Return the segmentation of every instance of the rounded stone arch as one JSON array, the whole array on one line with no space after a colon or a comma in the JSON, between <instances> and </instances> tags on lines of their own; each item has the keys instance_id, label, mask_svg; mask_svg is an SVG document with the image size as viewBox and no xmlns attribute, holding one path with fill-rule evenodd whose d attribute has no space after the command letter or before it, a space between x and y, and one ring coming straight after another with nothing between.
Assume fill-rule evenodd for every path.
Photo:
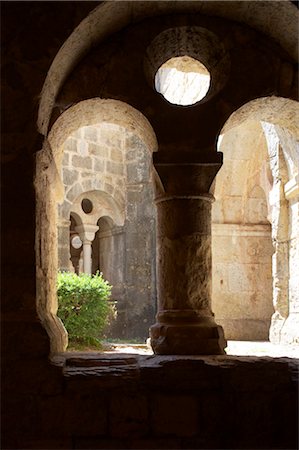
<instances>
[{"instance_id":1,"label":"rounded stone arch","mask_svg":"<svg viewBox=\"0 0 299 450\"><path fill-rule=\"evenodd\" d=\"M60 167L63 154L63 145L67 137L83 126L95 125L104 122L120 126L135 134L143 141L149 152L157 151L158 146L155 133L149 122L141 112L124 102L118 100L108 99L95 98L82 101L72 106L63 113L55 122L48 136L48 140L52 149L54 159L58 168Z\"/></svg>"},{"instance_id":2,"label":"rounded stone arch","mask_svg":"<svg viewBox=\"0 0 299 450\"><path fill-rule=\"evenodd\" d=\"M70 214L74 214L79 217L82 224L87 223L94 225L96 225L100 217L105 216L110 217L117 226L123 226L125 219L125 214L124 205L120 205L111 195L103 191L95 190L91 190L82 192L74 201L72 205L70 210ZM81 206L83 199L87 199L90 200L93 206L93 211L89 214L85 214Z\"/></svg>"},{"instance_id":3,"label":"rounded stone arch","mask_svg":"<svg viewBox=\"0 0 299 450\"><path fill-rule=\"evenodd\" d=\"M42 150L37 154L35 183L36 195L36 259L37 311L40 319L50 338L51 348L51 353L63 352L67 347L67 332L56 314L58 307L56 291L56 284L58 264L58 253L57 249L58 235L58 203L63 203L64 197L64 187L62 182L61 173L64 142L74 131L83 126L97 124L104 122L119 125L139 137L150 156L152 152L157 150L157 140L153 129L148 121L141 113L131 106L121 101L96 98L80 102L64 112L54 124L47 138L45 138ZM84 192L88 189L95 189L95 186L84 185Z\"/></svg>"},{"instance_id":4,"label":"rounded stone arch","mask_svg":"<svg viewBox=\"0 0 299 450\"><path fill-rule=\"evenodd\" d=\"M107 178L107 174L103 174L100 179L93 180L92 178L84 180L83 182L76 182L68 188L68 189L65 193L66 204L70 207L71 204L75 203L77 198L82 194L86 192L97 191L99 192L104 191L105 182ZM120 209L124 209L125 197L123 193L119 197L119 205ZM64 214L65 216L65 211Z\"/></svg>"},{"instance_id":5,"label":"rounded stone arch","mask_svg":"<svg viewBox=\"0 0 299 450\"><path fill-rule=\"evenodd\" d=\"M69 214L71 218L72 216L75 221L77 226L78 225L79 226L83 224L83 222L82 218L77 212L70 210L70 213Z\"/></svg>"},{"instance_id":6,"label":"rounded stone arch","mask_svg":"<svg viewBox=\"0 0 299 450\"><path fill-rule=\"evenodd\" d=\"M293 59L297 61L297 34L298 10L289 2L261 2L258 8L245 2L196 2L192 1L176 2L141 2L126 2L118 3L107 1L98 6L82 21L65 42L58 52L50 68L42 89L38 115L38 128L43 135L47 135L51 112L57 96L64 82L76 65L88 52L93 47L105 39L111 34L116 32L129 25L153 16L169 14L192 14L197 13L211 15L245 23L251 27L256 29L276 40L289 54ZM288 28L288 33L284 32Z\"/></svg>"},{"instance_id":7,"label":"rounded stone arch","mask_svg":"<svg viewBox=\"0 0 299 450\"><path fill-rule=\"evenodd\" d=\"M268 97L258 98L247 103L242 106L233 113L230 116L224 125L220 133L222 135L231 129L242 124L243 123L248 120L252 120L271 123L287 130L299 140L299 103L296 101L281 97L273 96Z\"/></svg>"},{"instance_id":8,"label":"rounded stone arch","mask_svg":"<svg viewBox=\"0 0 299 450\"><path fill-rule=\"evenodd\" d=\"M271 228L268 219L268 206L265 191L269 190L263 173L268 163L268 155L266 142L262 128L259 122L250 118L230 129L223 135L219 148L224 156L224 163L215 179L214 189L215 201L212 208L212 253L213 257L212 298L212 306L217 321L223 326L228 340L267 340L273 311L272 297L271 261L273 250L271 236Z\"/></svg>"},{"instance_id":9,"label":"rounded stone arch","mask_svg":"<svg viewBox=\"0 0 299 450\"><path fill-rule=\"evenodd\" d=\"M254 252L258 252L264 248L264 243L268 240L267 251L260 255L263 259L267 254L268 261L272 257L272 273L268 270L269 291L273 303L271 320L269 324L270 340L277 343L294 339L297 324L292 313L298 303L298 295L293 288L294 280L298 278L298 270L293 261L298 244L298 228L294 227L294 211L298 210L298 202L299 120L299 102L280 97L272 96L253 100L245 104L231 115L221 130L218 149L224 153L224 164L213 187L216 198L223 195L223 190L230 188L233 178L239 183L239 192L235 189L234 194L240 192L247 184L250 203L249 214L253 219L247 222L256 222L260 225L252 229L246 238L246 246L250 240L256 240ZM216 202L215 217L221 220L213 224L216 239L220 240L226 231L226 241L240 230L222 230L225 218ZM218 274L215 274L214 280L221 279L225 287L225 278L215 249L214 270L219 266ZM249 168L260 166L259 174L248 182ZM257 204L261 209L261 200L264 200L263 214L257 215ZM222 209L230 216L233 207L227 207ZM225 175L228 167L235 170L229 175ZM239 144L232 148L233 139L238 139ZM271 227L266 237L266 231L267 220ZM264 234L262 243L258 242L258 236ZM254 219L264 216L264 223ZM265 274L264 266L257 272ZM266 202L263 198L261 188L266 195ZM224 225L228 228L235 228L235 225ZM253 252L250 256L251 262L255 257ZM241 207L235 209L241 211L244 204L240 203ZM247 138L251 138L251 144L247 144ZM254 264L261 264L257 258ZM223 289L218 289L223 297ZM216 318L219 313L215 307Z\"/></svg>"}]
</instances>

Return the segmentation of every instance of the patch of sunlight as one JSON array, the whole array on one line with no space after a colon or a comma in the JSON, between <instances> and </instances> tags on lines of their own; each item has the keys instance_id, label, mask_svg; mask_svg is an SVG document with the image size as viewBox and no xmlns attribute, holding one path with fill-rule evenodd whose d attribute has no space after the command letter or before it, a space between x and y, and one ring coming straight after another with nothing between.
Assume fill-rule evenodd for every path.
<instances>
[{"instance_id":1,"label":"patch of sunlight","mask_svg":"<svg viewBox=\"0 0 299 450\"><path fill-rule=\"evenodd\" d=\"M195 104L205 97L210 87L210 74L204 65L198 61L187 56L172 58L164 63L158 70L155 77L155 87L156 91L162 94L166 100L173 104L177 105L186 106Z\"/></svg>"},{"instance_id":2,"label":"patch of sunlight","mask_svg":"<svg viewBox=\"0 0 299 450\"><path fill-rule=\"evenodd\" d=\"M277 345L267 341L228 341L228 344L225 350L227 355L236 356L261 356L278 357L299 358L299 345ZM110 343L106 348L105 353L123 353L145 355L152 355L153 353L148 339L147 343L133 343L122 341L122 343L116 342Z\"/></svg>"}]
</instances>

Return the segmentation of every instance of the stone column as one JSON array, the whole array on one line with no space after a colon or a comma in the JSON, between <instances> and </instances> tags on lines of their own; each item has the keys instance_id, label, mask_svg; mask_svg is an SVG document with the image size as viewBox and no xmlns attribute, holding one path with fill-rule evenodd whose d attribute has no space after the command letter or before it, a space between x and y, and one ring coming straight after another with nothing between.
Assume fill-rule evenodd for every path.
<instances>
[{"instance_id":1,"label":"stone column","mask_svg":"<svg viewBox=\"0 0 299 450\"><path fill-rule=\"evenodd\" d=\"M269 338L272 343L281 344L282 329L284 328L285 322L289 314L289 219L289 204L285 196L284 187L288 178L286 165L282 149L277 143L273 151L270 161L273 178L273 187L269 194L271 208L272 234L272 239L274 250L272 261L273 295L273 305L275 311L271 319L271 324L269 332Z\"/></svg>"},{"instance_id":2,"label":"stone column","mask_svg":"<svg viewBox=\"0 0 299 450\"><path fill-rule=\"evenodd\" d=\"M92 272L92 251L91 246L93 239L94 241L95 234L99 227L95 225L85 224L75 227L75 231L78 232L79 236L83 243L83 269L84 273L91 274Z\"/></svg>"},{"instance_id":3,"label":"stone column","mask_svg":"<svg viewBox=\"0 0 299 450\"><path fill-rule=\"evenodd\" d=\"M226 345L222 328L215 323L214 316L211 310L211 205L214 197L208 192L215 176L222 164L222 154L215 152L204 153L190 152L183 153L169 152L154 154L154 165L158 174L156 187L157 221L157 262L158 312L156 318L157 322L150 328L151 344L155 354L224 354L224 349Z\"/></svg>"},{"instance_id":4,"label":"stone column","mask_svg":"<svg viewBox=\"0 0 299 450\"><path fill-rule=\"evenodd\" d=\"M289 277L288 290L288 299L289 303L288 316L284 323L280 333L280 344L290 344L294 345L299 343L299 291L298 287L299 273L299 225L298 221L299 213L299 175L297 174L284 185L284 194L289 206L289 226L288 257L289 269L288 273Z\"/></svg>"},{"instance_id":5,"label":"stone column","mask_svg":"<svg viewBox=\"0 0 299 450\"><path fill-rule=\"evenodd\" d=\"M58 266L59 270L64 271L70 271L72 265L70 259L70 224L71 224L70 220L59 219L58 224Z\"/></svg>"}]
</instances>

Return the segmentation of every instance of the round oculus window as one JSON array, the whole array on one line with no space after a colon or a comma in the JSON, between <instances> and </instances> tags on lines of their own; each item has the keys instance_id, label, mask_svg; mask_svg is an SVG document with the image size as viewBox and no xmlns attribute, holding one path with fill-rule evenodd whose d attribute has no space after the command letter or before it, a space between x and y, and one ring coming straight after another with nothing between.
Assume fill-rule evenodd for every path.
<instances>
[{"instance_id":1,"label":"round oculus window","mask_svg":"<svg viewBox=\"0 0 299 450\"><path fill-rule=\"evenodd\" d=\"M210 74L206 67L199 61L189 56L182 56L178 57L173 57L160 66L155 76L155 87L156 91L162 94L166 100L173 104L183 106L190 106L202 100L206 95L210 86Z\"/></svg>"},{"instance_id":2,"label":"round oculus window","mask_svg":"<svg viewBox=\"0 0 299 450\"><path fill-rule=\"evenodd\" d=\"M91 201L89 199L85 198L84 198L81 203L82 211L83 209L84 213L89 214L91 213L93 209L93 205Z\"/></svg>"}]
</instances>

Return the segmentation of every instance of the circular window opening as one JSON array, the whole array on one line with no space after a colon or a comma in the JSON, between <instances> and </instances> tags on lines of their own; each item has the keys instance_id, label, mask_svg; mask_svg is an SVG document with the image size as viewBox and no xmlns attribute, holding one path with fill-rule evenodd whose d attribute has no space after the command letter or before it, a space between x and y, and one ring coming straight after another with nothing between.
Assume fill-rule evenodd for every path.
<instances>
[{"instance_id":1,"label":"circular window opening","mask_svg":"<svg viewBox=\"0 0 299 450\"><path fill-rule=\"evenodd\" d=\"M71 240L71 244L73 248L78 249L82 246L82 242L79 236L78 235L74 235L76 236L73 236Z\"/></svg>"},{"instance_id":2,"label":"circular window opening","mask_svg":"<svg viewBox=\"0 0 299 450\"><path fill-rule=\"evenodd\" d=\"M173 104L184 106L192 105L203 99L206 95L210 86L210 74L206 67L199 61L189 56L183 56L181 57L174 57L165 62L157 71L155 77L155 87L156 91L162 94L166 100Z\"/></svg>"},{"instance_id":3,"label":"circular window opening","mask_svg":"<svg viewBox=\"0 0 299 450\"><path fill-rule=\"evenodd\" d=\"M84 212L84 213L88 214L92 212L93 208L93 204L92 203L89 199L86 198L82 200L81 205L82 209Z\"/></svg>"}]
</instances>

